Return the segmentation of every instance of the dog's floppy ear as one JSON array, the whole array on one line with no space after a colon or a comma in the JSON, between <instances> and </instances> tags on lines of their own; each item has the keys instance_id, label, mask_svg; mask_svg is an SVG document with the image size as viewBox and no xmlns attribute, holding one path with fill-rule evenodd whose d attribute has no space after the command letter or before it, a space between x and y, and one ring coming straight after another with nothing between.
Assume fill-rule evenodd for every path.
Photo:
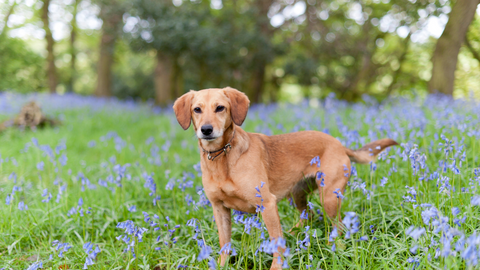
<instances>
[{"instance_id":1,"label":"dog's floppy ear","mask_svg":"<svg viewBox=\"0 0 480 270\"><path fill-rule=\"evenodd\" d=\"M192 117L191 116L191 106L195 91L191 90L191 91L183 95L176 100L173 106L174 111L178 122L184 130L186 130L190 127Z\"/></svg>"},{"instance_id":2,"label":"dog's floppy ear","mask_svg":"<svg viewBox=\"0 0 480 270\"><path fill-rule=\"evenodd\" d=\"M230 87L225 87L227 88L224 88L225 95L230 99L231 111L231 116L233 121L236 125L241 126L243 123L247 115L248 109L250 102L247 96L243 93L235 89Z\"/></svg>"}]
</instances>

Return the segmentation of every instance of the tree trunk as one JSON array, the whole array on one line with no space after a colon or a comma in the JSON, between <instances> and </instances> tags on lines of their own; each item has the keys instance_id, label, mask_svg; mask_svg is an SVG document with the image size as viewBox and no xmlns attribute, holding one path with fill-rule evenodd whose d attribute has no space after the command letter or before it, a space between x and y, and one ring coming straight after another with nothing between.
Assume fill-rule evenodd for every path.
<instances>
[{"instance_id":1,"label":"tree trunk","mask_svg":"<svg viewBox=\"0 0 480 270\"><path fill-rule=\"evenodd\" d=\"M155 100L156 104L161 105L166 105L172 101L172 60L170 56L164 54L157 50L157 64L154 73L155 96Z\"/></svg>"},{"instance_id":2,"label":"tree trunk","mask_svg":"<svg viewBox=\"0 0 480 270\"><path fill-rule=\"evenodd\" d=\"M260 102L264 90L265 82L265 70L267 65L267 61L262 53L257 52L253 58L254 67L251 80L251 85L246 93L252 103L256 103ZM256 24L262 34L269 40L272 38L273 33L268 16L268 12L274 0L263 0L261 1L255 1L258 12L258 16L256 19Z\"/></svg>"},{"instance_id":3,"label":"tree trunk","mask_svg":"<svg viewBox=\"0 0 480 270\"><path fill-rule=\"evenodd\" d=\"M45 32L45 37L47 44L47 73L48 85L50 93L56 93L57 81L55 62L54 51L54 42L51 31L49 25L49 8L50 0L44 0L42 10L42 19L43 25Z\"/></svg>"},{"instance_id":4,"label":"tree trunk","mask_svg":"<svg viewBox=\"0 0 480 270\"><path fill-rule=\"evenodd\" d=\"M102 28L102 35L100 43L100 54L97 69L97 87L95 91L95 96L107 97L112 95L112 73L111 71L113 62L114 48L115 43L118 33L117 33L120 22L122 18L121 12L109 10L110 7L103 5L100 14L103 21Z\"/></svg>"},{"instance_id":5,"label":"tree trunk","mask_svg":"<svg viewBox=\"0 0 480 270\"><path fill-rule=\"evenodd\" d=\"M10 17L12 15L17 4L17 3L15 0L14 2L10 7L7 12L4 18L4 22L5 24L2 30L0 37L6 36L6 34L8 31L8 26L7 24Z\"/></svg>"},{"instance_id":6,"label":"tree trunk","mask_svg":"<svg viewBox=\"0 0 480 270\"><path fill-rule=\"evenodd\" d=\"M76 76L76 70L75 66L76 62L76 56L75 43L77 32L77 24L76 19L78 4L81 0L75 0L72 14L73 16L71 22L70 44L70 53L71 57L70 66L70 76L67 87L67 91L69 92L73 92L74 90L74 84Z\"/></svg>"},{"instance_id":7,"label":"tree trunk","mask_svg":"<svg viewBox=\"0 0 480 270\"><path fill-rule=\"evenodd\" d=\"M247 95L248 95L251 102L254 103L259 103L261 100L262 95L264 90L265 78L265 73L266 65L265 61L259 61L261 62L257 62L252 75L252 84L250 88L250 91L247 91Z\"/></svg>"},{"instance_id":8,"label":"tree trunk","mask_svg":"<svg viewBox=\"0 0 480 270\"><path fill-rule=\"evenodd\" d=\"M183 86L183 72L182 68L179 63L179 57L174 57L173 62L173 70L171 83L172 87L172 94L174 98L178 98L182 95L184 91Z\"/></svg>"},{"instance_id":9,"label":"tree trunk","mask_svg":"<svg viewBox=\"0 0 480 270\"><path fill-rule=\"evenodd\" d=\"M460 48L465 39L468 28L474 17L477 5L479 4L479 0L457 0L453 6L450 16L443 33L437 42L435 50L432 57L432 75L428 87L430 92L438 91L445 94L452 95L454 88L454 77Z\"/></svg>"}]
</instances>

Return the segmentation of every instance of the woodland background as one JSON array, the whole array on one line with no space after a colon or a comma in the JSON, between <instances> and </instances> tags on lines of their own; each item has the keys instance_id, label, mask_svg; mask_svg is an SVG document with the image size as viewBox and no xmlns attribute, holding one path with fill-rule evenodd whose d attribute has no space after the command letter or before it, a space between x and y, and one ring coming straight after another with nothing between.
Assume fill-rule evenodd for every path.
<instances>
[{"instance_id":1,"label":"woodland background","mask_svg":"<svg viewBox=\"0 0 480 270\"><path fill-rule=\"evenodd\" d=\"M132 0L4 0L0 5L0 91L65 93L73 92L85 95L112 96L146 101L153 100L158 104L165 105L190 89L231 86L246 92L253 102L297 101L303 98L324 97L333 93L339 98L354 101L367 94L380 100L392 95L421 95L436 91L457 97L480 96L480 17L479 0L436 1L432 0L310 0L306 1L290 0L209 0Z\"/></svg>"}]
</instances>

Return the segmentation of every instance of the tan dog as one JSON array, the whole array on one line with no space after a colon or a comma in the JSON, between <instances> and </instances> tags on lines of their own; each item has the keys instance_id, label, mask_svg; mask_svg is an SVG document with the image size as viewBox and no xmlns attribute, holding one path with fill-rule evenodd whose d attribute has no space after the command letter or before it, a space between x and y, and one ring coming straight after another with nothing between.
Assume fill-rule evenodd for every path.
<instances>
[{"instance_id":1,"label":"tan dog","mask_svg":"<svg viewBox=\"0 0 480 270\"><path fill-rule=\"evenodd\" d=\"M310 191L309 185L317 186L320 182L316 181L317 167L309 164L314 157L319 156L321 161L321 171L324 175L324 187L321 188L320 199L328 216L334 220L341 205L341 201L334 192L337 188L343 193L349 177L351 168L350 161L365 163L373 161L375 156L387 147L398 144L390 139L383 139L368 144L356 151L345 147L334 137L318 131L305 131L273 136L246 132L240 127L246 118L249 105L248 97L240 91L228 87L223 89L210 89L198 91L191 91L177 99L173 107L179 123L186 131L192 122L197 136L201 154L202 181L206 194L212 205L221 247L230 242L231 236L231 209L247 212L255 213L257 205L263 204L264 208L262 215L270 237L277 239L283 236L276 202L291 195L300 213L307 208L307 196ZM271 269L282 269L278 259L279 254L275 253ZM221 266L225 264L228 254L221 253ZM256 187L261 187L261 197L256 196ZM340 214L336 223L341 221Z\"/></svg>"}]
</instances>

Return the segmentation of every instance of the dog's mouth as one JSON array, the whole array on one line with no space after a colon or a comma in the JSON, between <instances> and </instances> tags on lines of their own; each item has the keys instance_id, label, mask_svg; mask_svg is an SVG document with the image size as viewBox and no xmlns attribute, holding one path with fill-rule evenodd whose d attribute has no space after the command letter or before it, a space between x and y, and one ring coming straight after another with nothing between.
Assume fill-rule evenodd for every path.
<instances>
[{"instance_id":1,"label":"dog's mouth","mask_svg":"<svg viewBox=\"0 0 480 270\"><path fill-rule=\"evenodd\" d=\"M201 139L208 141L212 141L216 139L217 139L217 137L209 136L203 136Z\"/></svg>"}]
</instances>

